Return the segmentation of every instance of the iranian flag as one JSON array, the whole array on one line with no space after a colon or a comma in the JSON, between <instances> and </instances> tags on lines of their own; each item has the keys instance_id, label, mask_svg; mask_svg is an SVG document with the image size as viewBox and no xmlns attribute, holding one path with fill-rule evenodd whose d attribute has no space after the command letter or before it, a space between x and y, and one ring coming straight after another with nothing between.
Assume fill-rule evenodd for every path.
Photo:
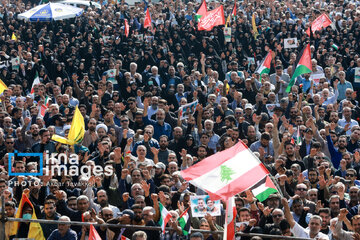
<instances>
[{"instance_id":1,"label":"iranian flag","mask_svg":"<svg viewBox=\"0 0 360 240\"><path fill-rule=\"evenodd\" d=\"M250 188L263 179L269 173L265 166L260 161L242 141L239 141L236 145L224 151L219 152L182 171L181 174L183 178L195 186L204 190L208 193L212 200L227 199Z\"/></svg>"},{"instance_id":2,"label":"iranian flag","mask_svg":"<svg viewBox=\"0 0 360 240\"><path fill-rule=\"evenodd\" d=\"M203 30L210 31L214 28L213 27L221 25L225 25L225 19L224 15L223 6L221 6L209 12L208 12L201 18L199 23L198 25L198 29L199 31Z\"/></svg>"},{"instance_id":3,"label":"iranian flag","mask_svg":"<svg viewBox=\"0 0 360 240\"><path fill-rule=\"evenodd\" d=\"M271 64L272 58L272 51L270 50L263 61L261 63L259 67L257 68L256 73L258 73L260 75L260 79L259 79L261 82L262 74L267 73L267 75L270 71Z\"/></svg>"},{"instance_id":4,"label":"iranian flag","mask_svg":"<svg viewBox=\"0 0 360 240\"><path fill-rule=\"evenodd\" d=\"M198 22L199 22L202 17L207 13L207 7L206 2L207 1L203 0L201 5L198 10L195 16L195 21Z\"/></svg>"},{"instance_id":5,"label":"iranian flag","mask_svg":"<svg viewBox=\"0 0 360 240\"><path fill-rule=\"evenodd\" d=\"M291 90L291 87L295 84L296 80L297 77L303 74L312 72L311 55L310 44L307 44L302 50L298 56L294 64L293 70L293 74L291 78L290 82L287 87L286 91L288 94Z\"/></svg>"},{"instance_id":6,"label":"iranian flag","mask_svg":"<svg viewBox=\"0 0 360 240\"><path fill-rule=\"evenodd\" d=\"M165 233L165 229L168 222L171 218L172 217L171 215L164 206L160 203L159 202L160 214L160 218L159 223L162 229L163 233Z\"/></svg>"},{"instance_id":7,"label":"iranian flag","mask_svg":"<svg viewBox=\"0 0 360 240\"><path fill-rule=\"evenodd\" d=\"M224 235L223 239L226 240L235 240L235 227L236 215L237 211L236 210L235 201L234 197L232 197L228 199L226 207L226 220L225 224Z\"/></svg>"},{"instance_id":8,"label":"iranian flag","mask_svg":"<svg viewBox=\"0 0 360 240\"><path fill-rule=\"evenodd\" d=\"M278 192L276 187L273 182L270 178L271 177L267 176L251 188L252 192L257 199L261 202L265 201L270 195L271 194L276 193Z\"/></svg>"},{"instance_id":9,"label":"iranian flag","mask_svg":"<svg viewBox=\"0 0 360 240\"><path fill-rule=\"evenodd\" d=\"M149 8L147 8L146 13L145 19L144 22L144 28L152 27L151 26L151 17L150 15Z\"/></svg>"},{"instance_id":10,"label":"iranian flag","mask_svg":"<svg viewBox=\"0 0 360 240\"><path fill-rule=\"evenodd\" d=\"M327 27L332 24L332 22L329 18L324 12L322 15L321 15L313 21L311 25L311 29L312 33L315 33L317 31ZM310 29L309 27L306 31L306 32L310 37Z\"/></svg>"},{"instance_id":11,"label":"iranian flag","mask_svg":"<svg viewBox=\"0 0 360 240\"><path fill-rule=\"evenodd\" d=\"M31 93L32 94L34 94L34 89L35 85L36 85L40 84L40 80L37 71L33 82L32 84Z\"/></svg>"},{"instance_id":12,"label":"iranian flag","mask_svg":"<svg viewBox=\"0 0 360 240\"><path fill-rule=\"evenodd\" d=\"M188 212L189 208L187 208L181 215L178 220L180 226L182 230L184 236L186 236L190 234L191 228L191 221L190 216Z\"/></svg>"}]
</instances>

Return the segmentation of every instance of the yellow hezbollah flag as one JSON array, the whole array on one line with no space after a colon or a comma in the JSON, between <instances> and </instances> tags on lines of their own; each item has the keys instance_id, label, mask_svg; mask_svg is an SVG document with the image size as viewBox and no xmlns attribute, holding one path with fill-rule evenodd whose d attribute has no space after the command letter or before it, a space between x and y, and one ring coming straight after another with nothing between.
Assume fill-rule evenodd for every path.
<instances>
[{"instance_id":1,"label":"yellow hezbollah flag","mask_svg":"<svg viewBox=\"0 0 360 240\"><path fill-rule=\"evenodd\" d=\"M1 95L4 91L5 90L8 88L4 82L0 79L0 93Z\"/></svg>"},{"instance_id":2,"label":"yellow hezbollah flag","mask_svg":"<svg viewBox=\"0 0 360 240\"><path fill-rule=\"evenodd\" d=\"M17 41L17 38L15 34L13 32L12 35L11 40L16 41Z\"/></svg>"},{"instance_id":3,"label":"yellow hezbollah flag","mask_svg":"<svg viewBox=\"0 0 360 240\"><path fill-rule=\"evenodd\" d=\"M68 136L68 138L62 137L55 134L52 136L52 140L65 144L72 145L74 145L81 142L83 139L85 132L85 126L84 119L81 113L78 108L79 107L76 107L74 116L72 121L70 130Z\"/></svg>"},{"instance_id":4,"label":"yellow hezbollah flag","mask_svg":"<svg viewBox=\"0 0 360 240\"><path fill-rule=\"evenodd\" d=\"M254 37L256 39L259 34L257 28L255 20L255 13L253 13L252 18L252 25Z\"/></svg>"},{"instance_id":5,"label":"yellow hezbollah flag","mask_svg":"<svg viewBox=\"0 0 360 240\"><path fill-rule=\"evenodd\" d=\"M45 239L40 223L31 222L29 227L28 236L29 239L41 240L45 240ZM30 219L37 219L34 207L26 195L23 192L22 197L15 218L22 218L24 205L27 204L32 208L32 218ZM15 235L17 235L20 223L18 222L14 222L13 228L11 230L10 236Z\"/></svg>"}]
</instances>

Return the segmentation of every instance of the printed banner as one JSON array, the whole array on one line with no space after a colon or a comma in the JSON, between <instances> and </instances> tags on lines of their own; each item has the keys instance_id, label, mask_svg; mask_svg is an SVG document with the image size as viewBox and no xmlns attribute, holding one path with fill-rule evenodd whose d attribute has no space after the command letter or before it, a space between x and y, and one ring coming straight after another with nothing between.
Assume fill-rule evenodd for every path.
<instances>
[{"instance_id":1,"label":"printed banner","mask_svg":"<svg viewBox=\"0 0 360 240\"><path fill-rule=\"evenodd\" d=\"M180 116L181 120L186 119L188 118L189 114L193 115L195 113L196 107L198 103L198 101L194 101L194 102L184 105L179 108L180 114Z\"/></svg>"},{"instance_id":2,"label":"printed banner","mask_svg":"<svg viewBox=\"0 0 360 240\"><path fill-rule=\"evenodd\" d=\"M200 195L196 196L190 196L191 205L192 217L203 217L208 213L213 216L220 216L221 214L221 205L220 200L214 201L212 201L208 195Z\"/></svg>"}]
</instances>

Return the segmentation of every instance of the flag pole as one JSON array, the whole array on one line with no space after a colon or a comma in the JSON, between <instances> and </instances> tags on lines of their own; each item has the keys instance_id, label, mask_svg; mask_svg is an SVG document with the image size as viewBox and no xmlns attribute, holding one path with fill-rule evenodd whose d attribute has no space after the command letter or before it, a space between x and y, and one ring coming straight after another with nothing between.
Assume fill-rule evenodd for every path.
<instances>
[{"instance_id":1,"label":"flag pole","mask_svg":"<svg viewBox=\"0 0 360 240\"><path fill-rule=\"evenodd\" d=\"M284 196L281 190L281 189L273 175L268 171L267 177L268 175L276 187L278 192L280 193L281 197L285 197ZM247 146L240 138L239 140L240 142L249 149L251 154L263 165L263 167L267 169L265 165L263 163Z\"/></svg>"},{"instance_id":2,"label":"flag pole","mask_svg":"<svg viewBox=\"0 0 360 240\"><path fill-rule=\"evenodd\" d=\"M284 197L283 193L279 185L278 184L277 180L276 180L272 174L268 174L268 175L273 182L276 187L278 191L282 198L283 197Z\"/></svg>"}]
</instances>

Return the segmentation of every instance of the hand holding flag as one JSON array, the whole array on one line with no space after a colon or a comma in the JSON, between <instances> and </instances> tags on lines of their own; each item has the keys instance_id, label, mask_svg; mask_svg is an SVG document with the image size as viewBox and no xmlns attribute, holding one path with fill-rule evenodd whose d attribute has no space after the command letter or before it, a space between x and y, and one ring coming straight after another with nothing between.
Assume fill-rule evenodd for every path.
<instances>
[{"instance_id":1,"label":"hand holding flag","mask_svg":"<svg viewBox=\"0 0 360 240\"><path fill-rule=\"evenodd\" d=\"M59 142L64 144L73 145L80 143L83 139L85 132L85 126L84 119L78 107L76 107L71 126L68 136L68 138L62 137L55 134L52 136L52 140Z\"/></svg>"}]
</instances>

